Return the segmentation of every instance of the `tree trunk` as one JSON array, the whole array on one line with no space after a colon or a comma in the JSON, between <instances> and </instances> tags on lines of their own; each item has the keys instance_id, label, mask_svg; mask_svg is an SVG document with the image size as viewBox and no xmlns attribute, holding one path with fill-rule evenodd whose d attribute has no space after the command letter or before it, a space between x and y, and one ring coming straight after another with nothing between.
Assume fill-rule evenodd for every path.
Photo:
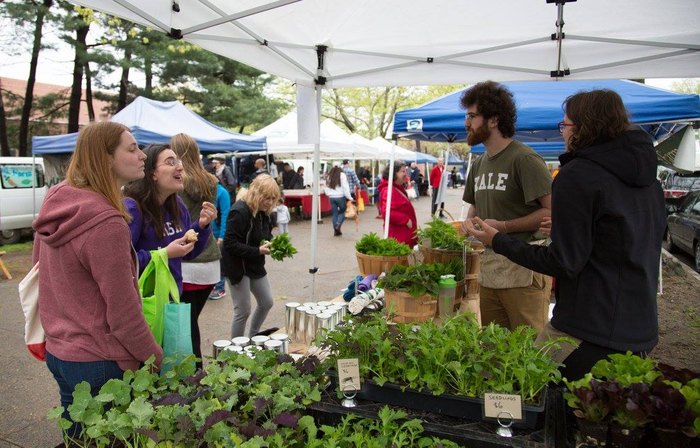
<instances>
[{"instance_id":1,"label":"tree trunk","mask_svg":"<svg viewBox=\"0 0 700 448\"><path fill-rule=\"evenodd\" d=\"M2 82L0 78L0 156L10 156L10 149L8 137L7 132L7 124L4 106L3 100L2 89Z\"/></svg>"},{"instance_id":2,"label":"tree trunk","mask_svg":"<svg viewBox=\"0 0 700 448\"><path fill-rule=\"evenodd\" d=\"M124 58L120 83L117 106L117 112L121 111L122 109L126 107L127 103L128 96L129 70L131 62L132 54L131 49L125 49Z\"/></svg>"},{"instance_id":3,"label":"tree trunk","mask_svg":"<svg viewBox=\"0 0 700 448\"><path fill-rule=\"evenodd\" d=\"M152 86L153 77L152 68L153 64L152 59L150 55L146 55L144 61L145 83L145 87L144 96L151 99L152 95L153 85Z\"/></svg>"},{"instance_id":4,"label":"tree trunk","mask_svg":"<svg viewBox=\"0 0 700 448\"><path fill-rule=\"evenodd\" d=\"M87 51L86 42L86 37L89 30L89 25L79 27L76 31L75 56L72 87L71 90L68 117L68 133L79 132L79 124L82 89L83 69L84 65L83 58Z\"/></svg>"},{"instance_id":5,"label":"tree trunk","mask_svg":"<svg viewBox=\"0 0 700 448\"><path fill-rule=\"evenodd\" d=\"M38 63L38 59L41 48L41 42L43 34L43 25L46 14L53 3L53 0L44 0L42 6L37 8L37 16L35 22L34 38L30 64L30 69L27 81L23 107L20 120L19 137L18 148L19 146L19 156L28 156L29 134L29 124L33 100L33 91L36 80L36 72Z\"/></svg>"},{"instance_id":6,"label":"tree trunk","mask_svg":"<svg viewBox=\"0 0 700 448\"><path fill-rule=\"evenodd\" d=\"M91 73L89 65L89 62L86 62L84 66L86 83L86 103L90 122L95 122L95 115L91 85Z\"/></svg>"}]
</instances>

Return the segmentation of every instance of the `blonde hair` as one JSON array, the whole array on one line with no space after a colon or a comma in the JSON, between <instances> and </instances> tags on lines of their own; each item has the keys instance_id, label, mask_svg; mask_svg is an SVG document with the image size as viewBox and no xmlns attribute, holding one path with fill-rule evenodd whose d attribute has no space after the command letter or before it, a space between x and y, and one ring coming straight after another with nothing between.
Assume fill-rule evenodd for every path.
<instances>
[{"instance_id":1,"label":"blonde hair","mask_svg":"<svg viewBox=\"0 0 700 448\"><path fill-rule=\"evenodd\" d=\"M185 191L194 199L199 202L204 201L215 202L216 192L216 187L218 180L215 176L207 172L202 165L200 153L197 143L192 137L184 133L180 133L172 137L170 141L170 147L183 162L185 177L184 181Z\"/></svg>"},{"instance_id":2,"label":"blonde hair","mask_svg":"<svg viewBox=\"0 0 700 448\"><path fill-rule=\"evenodd\" d=\"M67 183L74 187L91 190L104 196L107 200L124 218L127 222L131 222L131 217L124 205L121 191L118 185L117 178L112 167L112 158L121 141L121 137L124 132L130 132L129 128L122 124L114 122L98 122L90 124L82 129L78 136L76 146L66 174Z\"/></svg>"},{"instance_id":3,"label":"blonde hair","mask_svg":"<svg viewBox=\"0 0 700 448\"><path fill-rule=\"evenodd\" d=\"M262 203L265 199L274 199L273 206L275 206L281 194L277 183L270 175L264 174L259 174L249 186L248 192L247 192L242 200L248 205L254 215L256 215L260 210ZM265 212L269 212L271 210L265 210Z\"/></svg>"}]
</instances>

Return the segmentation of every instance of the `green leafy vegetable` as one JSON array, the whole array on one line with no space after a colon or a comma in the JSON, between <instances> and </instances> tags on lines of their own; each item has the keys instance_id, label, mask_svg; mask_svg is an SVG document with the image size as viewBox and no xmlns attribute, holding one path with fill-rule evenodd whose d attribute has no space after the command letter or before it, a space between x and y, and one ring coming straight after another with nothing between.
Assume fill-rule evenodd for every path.
<instances>
[{"instance_id":1,"label":"green leafy vegetable","mask_svg":"<svg viewBox=\"0 0 700 448\"><path fill-rule=\"evenodd\" d=\"M441 218L433 217L425 226L418 229L417 234L422 243L425 244L425 240L430 240L431 247L434 249L455 250L462 250L465 242L465 236L458 233L452 225L445 222ZM468 245L468 240L466 242Z\"/></svg>"},{"instance_id":2,"label":"green leafy vegetable","mask_svg":"<svg viewBox=\"0 0 700 448\"><path fill-rule=\"evenodd\" d=\"M462 259L456 259L447 264L435 263L420 264L407 266L401 265L394 266L390 272L379 282L378 287L394 291L402 291L407 292L413 296L418 297L426 294L437 296L439 292L439 283L441 275L450 274L455 275L455 280L460 282L464 277L464 269Z\"/></svg>"},{"instance_id":3,"label":"green leafy vegetable","mask_svg":"<svg viewBox=\"0 0 700 448\"><path fill-rule=\"evenodd\" d=\"M374 256L402 256L411 254L411 249L408 245L399 242L393 238L382 239L376 233L372 232L363 236L355 245L357 252L367 255Z\"/></svg>"},{"instance_id":4,"label":"green leafy vegetable","mask_svg":"<svg viewBox=\"0 0 700 448\"><path fill-rule=\"evenodd\" d=\"M297 249L292 245L289 235L285 232L280 234L276 236L271 240L270 253L271 258L278 261L281 261L285 258L291 258L297 253ZM262 244L267 243L264 240Z\"/></svg>"}]
</instances>

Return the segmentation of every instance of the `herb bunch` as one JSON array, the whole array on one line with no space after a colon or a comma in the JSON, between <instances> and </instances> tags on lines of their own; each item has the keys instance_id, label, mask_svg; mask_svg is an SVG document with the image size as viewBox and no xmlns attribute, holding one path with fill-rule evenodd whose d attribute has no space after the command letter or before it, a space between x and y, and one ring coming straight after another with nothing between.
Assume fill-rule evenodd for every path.
<instances>
[{"instance_id":1,"label":"herb bunch","mask_svg":"<svg viewBox=\"0 0 700 448\"><path fill-rule=\"evenodd\" d=\"M422 243L426 240L430 240L431 247L434 249L453 250L457 250L461 251L465 243L465 236L460 234L453 226L434 216L431 220L417 230L417 234Z\"/></svg>"},{"instance_id":2,"label":"herb bunch","mask_svg":"<svg viewBox=\"0 0 700 448\"><path fill-rule=\"evenodd\" d=\"M522 326L512 331L494 324L481 328L470 314L460 314L447 320L440 326L428 321L416 327L412 324L389 324L380 316L372 314L353 319L354 325L343 324L328 332L322 344L331 350L332 355L324 362L330 369L338 358L359 358L360 375L382 385L387 382L396 384L402 387L432 393L436 395L449 394L470 397L482 397L485 392L520 394L524 402L536 402L542 389L551 381L558 381L560 377L558 366L547 353L550 348L558 346L564 339L553 339L540 348L534 345L535 333L531 327Z\"/></svg>"},{"instance_id":3,"label":"herb bunch","mask_svg":"<svg viewBox=\"0 0 700 448\"><path fill-rule=\"evenodd\" d=\"M412 265L407 266L401 265L395 265L389 273L382 279L378 282L378 287L394 291L400 291L407 292L414 297L419 297L426 294L433 296L437 296L439 292L439 283L442 275L451 274L455 275L455 280L460 282L464 277L464 266L461 259L455 259L446 264L436 263L431 263Z\"/></svg>"},{"instance_id":4,"label":"herb bunch","mask_svg":"<svg viewBox=\"0 0 700 448\"><path fill-rule=\"evenodd\" d=\"M273 260L281 261L285 258L293 258L293 255L297 253L297 249L291 244L291 241L288 233L284 232L274 237L270 242L271 243L270 250L270 255ZM267 243L267 241L263 241L260 245Z\"/></svg>"},{"instance_id":5,"label":"herb bunch","mask_svg":"<svg viewBox=\"0 0 700 448\"><path fill-rule=\"evenodd\" d=\"M399 242L393 238L380 238L375 232L371 232L364 235L355 245L356 251L362 254L373 256L402 256L411 254L411 249L408 245Z\"/></svg>"}]
</instances>

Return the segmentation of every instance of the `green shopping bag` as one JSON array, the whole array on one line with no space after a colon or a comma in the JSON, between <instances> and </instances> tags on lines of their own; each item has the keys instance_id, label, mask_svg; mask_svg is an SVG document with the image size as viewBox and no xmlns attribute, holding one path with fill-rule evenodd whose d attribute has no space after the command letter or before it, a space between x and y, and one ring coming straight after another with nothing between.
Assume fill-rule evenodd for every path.
<instances>
[{"instance_id":1,"label":"green shopping bag","mask_svg":"<svg viewBox=\"0 0 700 448\"><path fill-rule=\"evenodd\" d=\"M180 303L179 299L173 303L167 303L165 307L163 345L163 362L161 368L161 375L184 361L194 363L193 349L191 333L191 307L189 303ZM190 355L191 359L185 360Z\"/></svg>"},{"instance_id":2,"label":"green shopping bag","mask_svg":"<svg viewBox=\"0 0 700 448\"><path fill-rule=\"evenodd\" d=\"M145 318L152 332L157 343L162 346L163 342L165 309L170 297L179 302L179 292L175 281L168 267L168 259L166 249L158 249L150 252L151 259L139 279L139 289L142 299L142 305Z\"/></svg>"}]
</instances>

